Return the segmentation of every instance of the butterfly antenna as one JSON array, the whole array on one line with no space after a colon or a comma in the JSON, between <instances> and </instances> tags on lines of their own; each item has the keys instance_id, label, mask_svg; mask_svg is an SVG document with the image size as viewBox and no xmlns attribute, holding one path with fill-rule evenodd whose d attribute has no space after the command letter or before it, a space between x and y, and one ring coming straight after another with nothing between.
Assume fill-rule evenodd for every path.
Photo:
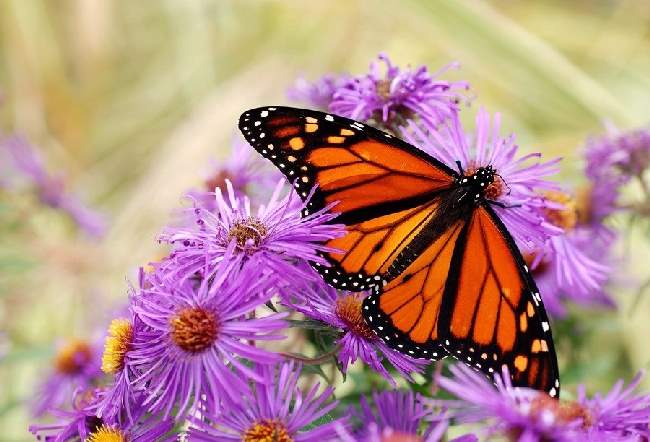
<instances>
[{"instance_id":1,"label":"butterfly antenna","mask_svg":"<svg viewBox=\"0 0 650 442\"><path fill-rule=\"evenodd\" d=\"M455 162L459 170L461 176L464 175L464 171L462 167L461 161L460 160L456 160Z\"/></svg>"}]
</instances>

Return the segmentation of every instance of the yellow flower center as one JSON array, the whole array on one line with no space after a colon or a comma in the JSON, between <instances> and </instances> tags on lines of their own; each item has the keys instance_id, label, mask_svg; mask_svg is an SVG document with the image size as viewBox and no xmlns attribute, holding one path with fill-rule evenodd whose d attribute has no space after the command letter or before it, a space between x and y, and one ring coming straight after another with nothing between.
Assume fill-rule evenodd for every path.
<instances>
[{"instance_id":1,"label":"yellow flower center","mask_svg":"<svg viewBox=\"0 0 650 442\"><path fill-rule=\"evenodd\" d=\"M276 420L263 419L255 423L247 430L242 438L243 442L293 442L293 440L289 434L284 424Z\"/></svg>"},{"instance_id":2,"label":"yellow flower center","mask_svg":"<svg viewBox=\"0 0 650 442\"><path fill-rule=\"evenodd\" d=\"M104 348L104 352L102 356L102 371L108 374L114 374L123 369L126 354L130 348L133 335L133 330L132 325L127 319L114 319L109 326L109 332L106 338Z\"/></svg>"},{"instance_id":3,"label":"yellow flower center","mask_svg":"<svg viewBox=\"0 0 650 442\"><path fill-rule=\"evenodd\" d=\"M576 205L577 219L578 223L583 225L591 223L594 219L594 214L592 196L592 192L593 190L591 186L580 189L577 193L576 198Z\"/></svg>"},{"instance_id":4,"label":"yellow flower center","mask_svg":"<svg viewBox=\"0 0 650 442\"><path fill-rule=\"evenodd\" d=\"M182 308L171 321L171 339L178 347L187 352L192 353L199 353L210 347L215 341L218 334L219 324L213 313L207 311L199 307Z\"/></svg>"},{"instance_id":5,"label":"yellow flower center","mask_svg":"<svg viewBox=\"0 0 650 442\"><path fill-rule=\"evenodd\" d=\"M236 221L231 228L227 237L229 242L235 239L238 246L242 248L248 245L258 246L262 240L267 235L268 230L264 224L256 217L252 216L242 220Z\"/></svg>"},{"instance_id":6,"label":"yellow flower center","mask_svg":"<svg viewBox=\"0 0 650 442\"><path fill-rule=\"evenodd\" d=\"M561 204L564 207L560 209L545 209L545 215L546 219L553 224L566 230L570 230L574 228L578 220L578 214L576 201L573 197L566 193L557 191L549 191L544 194L545 198L550 201Z\"/></svg>"},{"instance_id":7,"label":"yellow flower center","mask_svg":"<svg viewBox=\"0 0 650 442\"><path fill-rule=\"evenodd\" d=\"M354 293L338 298L336 302L335 312L339 319L344 322L348 329L359 336L369 340L376 338L375 334L366 324L363 318L361 309L363 298L358 294Z\"/></svg>"},{"instance_id":8,"label":"yellow flower center","mask_svg":"<svg viewBox=\"0 0 650 442\"><path fill-rule=\"evenodd\" d=\"M91 346L86 341L74 339L62 348L59 351L55 358L55 367L58 372L69 375L77 374L82 371L87 364L91 361L93 356Z\"/></svg>"},{"instance_id":9,"label":"yellow flower center","mask_svg":"<svg viewBox=\"0 0 650 442\"><path fill-rule=\"evenodd\" d=\"M85 442L126 442L126 438L124 434L118 430L106 425L104 425L89 435Z\"/></svg>"}]
</instances>

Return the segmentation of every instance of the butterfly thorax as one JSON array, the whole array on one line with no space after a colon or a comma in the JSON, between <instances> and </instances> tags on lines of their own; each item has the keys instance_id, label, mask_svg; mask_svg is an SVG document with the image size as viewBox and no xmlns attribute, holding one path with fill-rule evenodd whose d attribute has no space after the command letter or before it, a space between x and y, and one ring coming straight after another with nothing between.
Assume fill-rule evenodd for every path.
<instances>
[{"instance_id":1,"label":"butterfly thorax","mask_svg":"<svg viewBox=\"0 0 650 442\"><path fill-rule=\"evenodd\" d=\"M487 199L491 199L489 194L490 188L495 182L495 176L496 172L491 166L476 168L471 174L462 174L457 177L454 184L437 198L438 203L436 212L428 221L411 244L402 251L399 257L389 268L384 278L390 280L398 275L420 254L434 241L455 224L469 218L476 207L481 204Z\"/></svg>"},{"instance_id":2,"label":"butterfly thorax","mask_svg":"<svg viewBox=\"0 0 650 442\"><path fill-rule=\"evenodd\" d=\"M459 176L456 180L456 185L462 190L461 195L465 198L471 199L476 202L486 197L490 198L493 195L489 195L494 189L496 171L490 166L479 167L470 174L466 173Z\"/></svg>"}]
</instances>

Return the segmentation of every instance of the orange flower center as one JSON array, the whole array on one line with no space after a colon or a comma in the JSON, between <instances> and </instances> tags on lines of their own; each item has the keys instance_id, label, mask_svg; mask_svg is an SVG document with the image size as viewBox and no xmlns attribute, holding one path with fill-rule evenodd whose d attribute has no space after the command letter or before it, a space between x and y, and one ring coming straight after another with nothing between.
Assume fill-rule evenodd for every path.
<instances>
[{"instance_id":1,"label":"orange flower center","mask_svg":"<svg viewBox=\"0 0 650 442\"><path fill-rule=\"evenodd\" d=\"M253 424L245 433L242 439L245 442L293 442L293 440L289 434L287 429L284 424L276 420L263 419Z\"/></svg>"},{"instance_id":2,"label":"orange flower center","mask_svg":"<svg viewBox=\"0 0 650 442\"><path fill-rule=\"evenodd\" d=\"M593 424L593 420L588 410L576 402L562 402L544 393L540 393L533 400L530 405L529 416L540 421L547 421L551 417L552 423L567 424L580 420L584 429L588 428ZM522 428L514 428L509 430L507 434L508 440L514 442L520 440L522 433ZM544 441L551 440L543 436L540 440Z\"/></svg>"},{"instance_id":3,"label":"orange flower center","mask_svg":"<svg viewBox=\"0 0 650 442\"><path fill-rule=\"evenodd\" d=\"M531 415L538 416L545 412L549 412L553 414L558 421L565 424L580 420L584 429L589 428L592 424L593 420L588 410L584 407L576 402L562 402L545 394L540 394L531 402Z\"/></svg>"},{"instance_id":4,"label":"orange flower center","mask_svg":"<svg viewBox=\"0 0 650 442\"><path fill-rule=\"evenodd\" d=\"M573 229L577 223L578 219L578 214L576 201L573 197L566 193L557 191L549 191L544 194L545 198L553 202L561 204L564 207L560 209L545 209L545 216L547 220L556 226L568 230Z\"/></svg>"},{"instance_id":5,"label":"orange flower center","mask_svg":"<svg viewBox=\"0 0 650 442\"><path fill-rule=\"evenodd\" d=\"M363 298L358 294L354 293L338 298L336 302L335 312L339 319L344 322L348 329L360 337L370 340L376 338L375 333L368 327L363 318L361 310Z\"/></svg>"},{"instance_id":6,"label":"orange flower center","mask_svg":"<svg viewBox=\"0 0 650 442\"><path fill-rule=\"evenodd\" d=\"M390 92L391 80L387 79L385 79L377 81L376 88L376 92L378 96L384 100L386 100L390 98Z\"/></svg>"},{"instance_id":7,"label":"orange flower center","mask_svg":"<svg viewBox=\"0 0 650 442\"><path fill-rule=\"evenodd\" d=\"M182 308L171 321L171 339L181 349L189 353L198 353L202 352L211 346L216 340L218 335L219 325L217 320L213 314L199 307Z\"/></svg>"},{"instance_id":8,"label":"orange flower center","mask_svg":"<svg viewBox=\"0 0 650 442\"><path fill-rule=\"evenodd\" d=\"M226 189L226 180L233 182L233 177L226 171L220 170L211 177L205 180L204 184L206 189L210 192L214 192L216 188Z\"/></svg>"},{"instance_id":9,"label":"orange flower center","mask_svg":"<svg viewBox=\"0 0 650 442\"><path fill-rule=\"evenodd\" d=\"M55 361L55 367L58 372L69 375L80 373L84 368L91 361L93 356L91 346L86 341L80 340L73 340L61 349L56 356Z\"/></svg>"},{"instance_id":10,"label":"orange flower center","mask_svg":"<svg viewBox=\"0 0 650 442\"><path fill-rule=\"evenodd\" d=\"M399 432L393 432L393 433L381 437L380 441L383 442L421 442L423 439L416 435L407 434Z\"/></svg>"},{"instance_id":11,"label":"orange flower center","mask_svg":"<svg viewBox=\"0 0 650 442\"><path fill-rule=\"evenodd\" d=\"M256 217L252 216L242 220L235 222L228 233L227 238L229 242L234 239L239 247L243 248L247 245L251 245L258 246L269 231L264 224Z\"/></svg>"},{"instance_id":12,"label":"orange flower center","mask_svg":"<svg viewBox=\"0 0 650 442\"><path fill-rule=\"evenodd\" d=\"M550 268L550 264L547 259L543 258L538 262L536 267L533 268L533 263L536 261L538 254L537 252L530 252L528 253L524 253L523 257L526 264L529 268L534 276L538 276L544 274Z\"/></svg>"},{"instance_id":13,"label":"orange flower center","mask_svg":"<svg viewBox=\"0 0 650 442\"><path fill-rule=\"evenodd\" d=\"M594 217L592 195L592 190L591 186L580 189L577 193L576 198L576 205L577 219L578 223L583 225L592 223Z\"/></svg>"}]
</instances>

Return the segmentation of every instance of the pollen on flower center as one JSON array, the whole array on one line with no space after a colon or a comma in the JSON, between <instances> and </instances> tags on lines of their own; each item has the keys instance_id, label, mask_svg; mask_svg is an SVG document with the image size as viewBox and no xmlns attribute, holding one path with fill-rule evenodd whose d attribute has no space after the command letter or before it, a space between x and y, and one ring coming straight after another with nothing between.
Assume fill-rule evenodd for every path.
<instances>
[{"instance_id":1,"label":"pollen on flower center","mask_svg":"<svg viewBox=\"0 0 650 442\"><path fill-rule=\"evenodd\" d=\"M213 313L207 311L199 307L182 308L170 322L171 328L171 339L178 347L187 352L192 353L198 353L203 351L210 347L215 341L217 337L219 329L219 324Z\"/></svg>"},{"instance_id":2,"label":"pollen on flower center","mask_svg":"<svg viewBox=\"0 0 650 442\"><path fill-rule=\"evenodd\" d=\"M106 425L102 425L102 426L92 433L89 436L86 440L86 442L126 442L126 438L124 434L120 431L111 427Z\"/></svg>"},{"instance_id":3,"label":"pollen on flower center","mask_svg":"<svg viewBox=\"0 0 650 442\"><path fill-rule=\"evenodd\" d=\"M226 187L226 181L234 181L232 176L226 171L220 170L209 178L204 182L206 189L210 192L214 192L216 188L220 188L225 189Z\"/></svg>"},{"instance_id":4,"label":"pollen on flower center","mask_svg":"<svg viewBox=\"0 0 650 442\"><path fill-rule=\"evenodd\" d=\"M233 224L228 233L227 238L229 242L235 239L239 247L243 248L248 245L258 246L264 237L267 235L268 231L267 227L257 217L251 216L246 219L237 221Z\"/></svg>"},{"instance_id":5,"label":"pollen on flower center","mask_svg":"<svg viewBox=\"0 0 650 442\"><path fill-rule=\"evenodd\" d=\"M391 432L393 433L382 436L380 440L382 442L421 442L423 439L416 435L399 432Z\"/></svg>"},{"instance_id":6,"label":"pollen on flower center","mask_svg":"<svg viewBox=\"0 0 650 442\"><path fill-rule=\"evenodd\" d=\"M338 298L336 302L335 312L339 319L344 322L348 329L360 337L367 339L374 339L376 336L372 330L367 326L362 316L362 312L361 310L363 298L357 294L352 294Z\"/></svg>"},{"instance_id":7,"label":"pollen on flower center","mask_svg":"<svg viewBox=\"0 0 650 442\"><path fill-rule=\"evenodd\" d=\"M534 276L538 276L543 275L546 271L550 269L550 264L548 260L544 258L538 261L538 256L538 253L534 252L529 253L524 253L523 257L526 264L531 270L531 271ZM537 260L537 264L534 267L533 265Z\"/></svg>"},{"instance_id":8,"label":"pollen on flower center","mask_svg":"<svg viewBox=\"0 0 650 442\"><path fill-rule=\"evenodd\" d=\"M69 375L80 373L84 368L92 359L93 355L91 346L86 341L80 340L73 340L60 350L56 356L55 361L55 367L58 372Z\"/></svg>"},{"instance_id":9,"label":"pollen on flower center","mask_svg":"<svg viewBox=\"0 0 650 442\"><path fill-rule=\"evenodd\" d=\"M263 419L254 423L245 433L243 437L243 442L293 442L293 440L289 434L287 429L283 423L276 420Z\"/></svg>"},{"instance_id":10,"label":"pollen on flower center","mask_svg":"<svg viewBox=\"0 0 650 442\"><path fill-rule=\"evenodd\" d=\"M589 224L593 221L594 217L594 209L592 200L592 196L593 188L589 187L580 189L577 193L576 198L576 205L577 223L584 225Z\"/></svg>"},{"instance_id":11,"label":"pollen on flower center","mask_svg":"<svg viewBox=\"0 0 650 442\"><path fill-rule=\"evenodd\" d=\"M566 193L557 191L549 191L543 195L550 201L561 204L564 208L560 209L545 209L545 216L547 220L556 226L569 230L575 227L578 220L577 205L575 199Z\"/></svg>"},{"instance_id":12,"label":"pollen on flower center","mask_svg":"<svg viewBox=\"0 0 650 442\"><path fill-rule=\"evenodd\" d=\"M390 92L391 80L387 79L382 79L384 80L378 80L376 85L376 89L377 95L386 101L390 98Z\"/></svg>"},{"instance_id":13,"label":"pollen on flower center","mask_svg":"<svg viewBox=\"0 0 650 442\"><path fill-rule=\"evenodd\" d=\"M589 428L592 424L592 417L588 410L577 402L562 402L545 394L539 394L531 403L531 407L530 411L531 415L544 418L544 414L549 414L560 423L568 424L577 421L581 422L584 429Z\"/></svg>"},{"instance_id":14,"label":"pollen on flower center","mask_svg":"<svg viewBox=\"0 0 650 442\"><path fill-rule=\"evenodd\" d=\"M102 356L102 371L108 374L113 374L123 369L126 354L129 350L131 345L133 333L132 323L125 319L114 319L109 326L109 332L105 341L104 352Z\"/></svg>"}]
</instances>

